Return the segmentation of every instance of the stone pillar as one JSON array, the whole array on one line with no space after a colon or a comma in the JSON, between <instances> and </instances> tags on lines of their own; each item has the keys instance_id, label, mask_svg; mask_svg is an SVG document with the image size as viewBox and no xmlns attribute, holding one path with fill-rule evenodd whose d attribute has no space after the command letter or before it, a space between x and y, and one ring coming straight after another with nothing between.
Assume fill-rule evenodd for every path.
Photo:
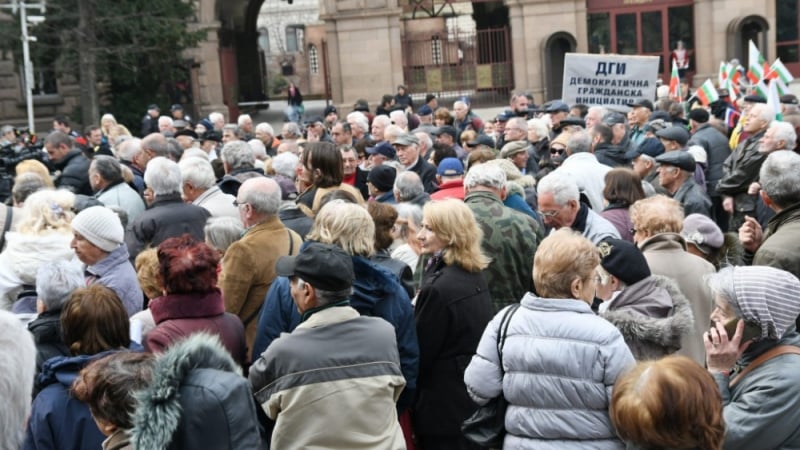
<instances>
[{"instance_id":1,"label":"stone pillar","mask_svg":"<svg viewBox=\"0 0 800 450\"><path fill-rule=\"evenodd\" d=\"M332 99L335 104L351 105L355 100L362 98L372 102L379 100L383 94L395 92L395 87L403 82L400 25L400 16L402 12L397 0L320 0L320 19L325 21L328 44L328 57L331 83Z\"/></svg>"},{"instance_id":2,"label":"stone pillar","mask_svg":"<svg viewBox=\"0 0 800 450\"><path fill-rule=\"evenodd\" d=\"M197 1L197 22L189 25L189 31L202 30L208 30L206 39L199 43L197 47L186 51L185 56L192 59L198 66L197 80L196 85L192 86L193 90L194 102L198 110L199 117L206 117L211 111L226 112L227 108L223 101L223 90L220 65L218 32L221 25L215 16L215 1L203 0L205 1Z\"/></svg>"},{"instance_id":3,"label":"stone pillar","mask_svg":"<svg viewBox=\"0 0 800 450\"><path fill-rule=\"evenodd\" d=\"M548 38L557 32L564 32L573 36L577 43L577 52L587 52L587 27L586 4L585 0L504 0L509 9L509 17L514 73L515 90L532 92L536 103L542 103L545 90L545 71L549 70L545 65L545 46Z\"/></svg>"}]
</instances>

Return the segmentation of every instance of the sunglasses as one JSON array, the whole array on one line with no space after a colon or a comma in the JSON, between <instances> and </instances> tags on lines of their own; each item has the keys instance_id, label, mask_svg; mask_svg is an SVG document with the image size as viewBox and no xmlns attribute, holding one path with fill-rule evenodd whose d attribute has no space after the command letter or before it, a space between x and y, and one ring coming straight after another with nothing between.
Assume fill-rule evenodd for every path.
<instances>
[{"instance_id":1,"label":"sunglasses","mask_svg":"<svg viewBox=\"0 0 800 450\"><path fill-rule=\"evenodd\" d=\"M563 149L551 148L550 151L551 154L564 154L565 150L566 149Z\"/></svg>"}]
</instances>

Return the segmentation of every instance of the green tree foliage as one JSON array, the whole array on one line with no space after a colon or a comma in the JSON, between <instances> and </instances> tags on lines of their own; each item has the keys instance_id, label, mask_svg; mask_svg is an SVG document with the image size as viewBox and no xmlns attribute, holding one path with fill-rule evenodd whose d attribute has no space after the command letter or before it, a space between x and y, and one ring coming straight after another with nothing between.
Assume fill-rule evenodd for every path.
<instances>
[{"instance_id":1,"label":"green tree foliage","mask_svg":"<svg viewBox=\"0 0 800 450\"><path fill-rule=\"evenodd\" d=\"M189 73L191 62L184 58L183 51L195 46L206 37L206 31L189 29L195 20L195 5L192 1L174 0L49 0L47 4L46 21L33 30L39 41L31 44L32 58L36 67L53 67L61 80L68 79L76 81L88 71L94 71L99 84L100 112L110 112L135 133L148 104L157 102L165 111L172 102L191 102L191 98L181 95L181 86L189 86ZM21 62L21 46L19 40L19 23L4 24L0 32L0 39L11 39L15 56ZM80 48L86 48L93 53L95 67L81 67ZM79 27L81 10L90 12L83 28ZM88 46L79 46L80 39L86 39Z\"/></svg>"}]
</instances>

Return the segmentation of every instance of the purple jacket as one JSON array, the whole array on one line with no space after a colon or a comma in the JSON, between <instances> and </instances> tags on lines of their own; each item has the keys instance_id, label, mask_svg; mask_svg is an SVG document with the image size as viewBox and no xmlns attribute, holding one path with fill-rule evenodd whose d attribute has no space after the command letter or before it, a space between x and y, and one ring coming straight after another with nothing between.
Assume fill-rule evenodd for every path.
<instances>
[{"instance_id":1,"label":"purple jacket","mask_svg":"<svg viewBox=\"0 0 800 450\"><path fill-rule=\"evenodd\" d=\"M150 309L157 327L146 335L144 345L147 350L153 352L162 352L176 341L183 339L196 332L205 331L219 336L223 345L239 365L244 366L247 354L244 333L244 327L238 316L226 312L220 289L215 289L210 292L204 293L182 294L170 294L151 300Z\"/></svg>"},{"instance_id":2,"label":"purple jacket","mask_svg":"<svg viewBox=\"0 0 800 450\"><path fill-rule=\"evenodd\" d=\"M633 227L628 208L619 206L609 205L601 214L602 217L611 222L618 231L622 239L627 241L633 243L633 237L631 230Z\"/></svg>"}]
</instances>

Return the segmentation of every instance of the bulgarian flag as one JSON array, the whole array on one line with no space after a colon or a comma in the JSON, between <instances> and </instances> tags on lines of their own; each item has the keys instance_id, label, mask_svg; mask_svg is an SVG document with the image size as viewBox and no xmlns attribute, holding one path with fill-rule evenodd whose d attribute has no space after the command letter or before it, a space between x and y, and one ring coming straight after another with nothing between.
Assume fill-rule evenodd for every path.
<instances>
[{"instance_id":1,"label":"bulgarian flag","mask_svg":"<svg viewBox=\"0 0 800 450\"><path fill-rule=\"evenodd\" d=\"M767 105L771 107L775 113L775 120L781 121L782 119L781 106L779 98L778 87L778 83L774 80L769 83L767 99Z\"/></svg>"},{"instance_id":2,"label":"bulgarian flag","mask_svg":"<svg viewBox=\"0 0 800 450\"><path fill-rule=\"evenodd\" d=\"M723 61L720 62L720 63L718 75L718 84L719 86L723 86L728 77L729 69L730 64Z\"/></svg>"},{"instance_id":3,"label":"bulgarian flag","mask_svg":"<svg viewBox=\"0 0 800 450\"><path fill-rule=\"evenodd\" d=\"M772 79L780 79L784 86L788 84L795 79L790 72L785 66L779 58L777 58L770 68L767 78Z\"/></svg>"},{"instance_id":4,"label":"bulgarian flag","mask_svg":"<svg viewBox=\"0 0 800 450\"><path fill-rule=\"evenodd\" d=\"M753 89L755 93L765 98L765 99L768 98L769 93L769 89L762 79L760 80L754 84Z\"/></svg>"},{"instance_id":5,"label":"bulgarian flag","mask_svg":"<svg viewBox=\"0 0 800 450\"><path fill-rule=\"evenodd\" d=\"M670 99L674 99L681 102L682 94L680 88L680 82L678 70L677 66L677 62L674 58L672 61L672 68L670 81L669 88L669 95Z\"/></svg>"},{"instance_id":6,"label":"bulgarian flag","mask_svg":"<svg viewBox=\"0 0 800 450\"><path fill-rule=\"evenodd\" d=\"M763 79L770 70L770 66L766 62L755 45L752 40L749 43L749 58L747 76L753 85L759 82L758 81Z\"/></svg>"},{"instance_id":7,"label":"bulgarian flag","mask_svg":"<svg viewBox=\"0 0 800 450\"><path fill-rule=\"evenodd\" d=\"M738 91L739 82L741 77L741 73L739 70L740 66L736 66L732 64L729 64L728 69L727 79L736 86Z\"/></svg>"},{"instance_id":8,"label":"bulgarian flag","mask_svg":"<svg viewBox=\"0 0 800 450\"><path fill-rule=\"evenodd\" d=\"M696 92L696 95L704 106L708 106L709 104L718 100L719 98L717 91L710 79L707 79L700 87Z\"/></svg>"}]
</instances>

